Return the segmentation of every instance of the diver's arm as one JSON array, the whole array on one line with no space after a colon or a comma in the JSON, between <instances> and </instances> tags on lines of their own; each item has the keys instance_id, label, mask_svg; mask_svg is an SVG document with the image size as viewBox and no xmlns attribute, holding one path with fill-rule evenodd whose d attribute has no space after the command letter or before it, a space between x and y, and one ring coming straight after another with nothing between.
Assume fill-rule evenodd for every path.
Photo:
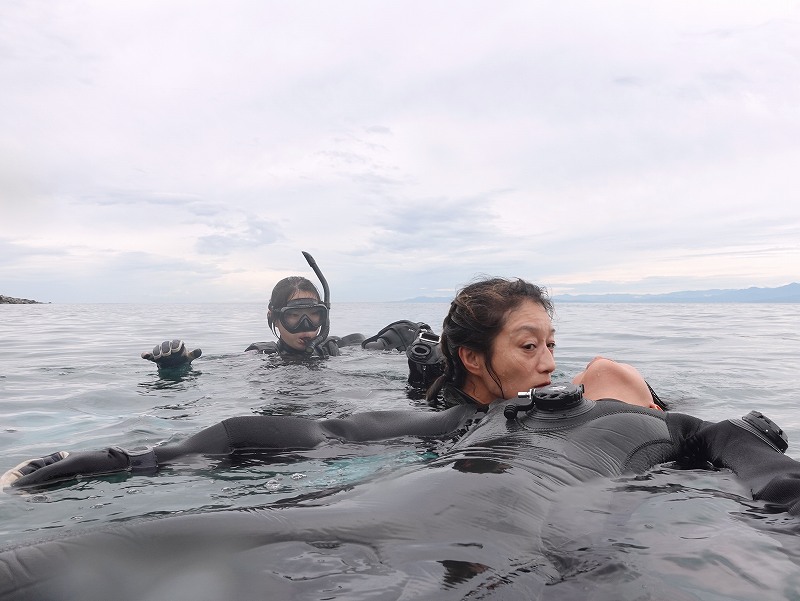
<instances>
[{"instance_id":1,"label":"diver's arm","mask_svg":"<svg viewBox=\"0 0 800 601\"><path fill-rule=\"evenodd\" d=\"M795 515L800 514L800 462L786 456L763 438L736 424L742 420L727 420L716 423L702 422L697 419L698 424L694 427L694 433L687 438L685 445L690 454L696 453L718 467L724 467L732 470L750 490L754 499L765 501Z\"/></svg>"},{"instance_id":2,"label":"diver's arm","mask_svg":"<svg viewBox=\"0 0 800 601\"><path fill-rule=\"evenodd\" d=\"M737 426L729 420L715 424L711 447L711 460L716 464L720 463L735 472L749 487L754 498L766 501L794 515L800 514L800 463L778 451L755 435Z\"/></svg>"},{"instance_id":3,"label":"diver's arm","mask_svg":"<svg viewBox=\"0 0 800 601\"><path fill-rule=\"evenodd\" d=\"M407 320L398 320L386 326L373 336L365 339L361 341L362 348L374 350L398 350L405 351L413 342L417 336L420 330L430 331L430 326L422 322L414 322Z\"/></svg>"},{"instance_id":4,"label":"diver's arm","mask_svg":"<svg viewBox=\"0 0 800 601\"><path fill-rule=\"evenodd\" d=\"M267 342L255 342L251 344L246 348L244 352L256 351L260 354L274 354L279 352L278 346L275 341L269 341Z\"/></svg>"},{"instance_id":5,"label":"diver's arm","mask_svg":"<svg viewBox=\"0 0 800 601\"><path fill-rule=\"evenodd\" d=\"M365 338L361 333L355 333L343 337L333 336L329 336L315 347L321 357L336 356L342 355L340 349L346 346L359 346Z\"/></svg>"},{"instance_id":6,"label":"diver's arm","mask_svg":"<svg viewBox=\"0 0 800 601\"><path fill-rule=\"evenodd\" d=\"M118 447L111 447L102 451L74 452L60 451L44 457L25 461L0 476L0 487L27 487L44 486L84 477L102 476L125 472L138 473L153 473L157 467L155 451L149 447L139 447L127 451Z\"/></svg>"},{"instance_id":7,"label":"diver's arm","mask_svg":"<svg viewBox=\"0 0 800 601\"><path fill-rule=\"evenodd\" d=\"M125 472L134 473L153 473L159 465L190 454L225 455L237 452L309 449L332 440L355 442L380 440L404 436L435 437L440 438L455 434L475 416L477 410L474 406L460 405L441 412L426 412L409 410L364 412L340 419L314 420L290 416L249 416L230 418L203 430L181 442L153 448L147 447L128 450L112 447L105 450L73 453L61 452L42 458L26 461L5 473L0 481L0 485L18 487L42 486L82 477L102 476Z\"/></svg>"},{"instance_id":8,"label":"diver's arm","mask_svg":"<svg viewBox=\"0 0 800 601\"><path fill-rule=\"evenodd\" d=\"M160 465L182 456L193 454L223 455L232 452L231 442L223 422L207 428L177 444L169 444L158 447L137 447L127 450L120 447L110 447L103 450L75 452L60 451L43 457L28 460L5 472L0 478L0 489L7 487L19 488L45 486L79 478L103 476L126 472L133 473L154 473Z\"/></svg>"},{"instance_id":9,"label":"diver's arm","mask_svg":"<svg viewBox=\"0 0 800 601\"><path fill-rule=\"evenodd\" d=\"M356 442L380 440L404 436L410 436L432 438L443 438L454 434L467 425L469 421L475 417L479 410L475 405L459 405L443 411L433 412L425 412L413 410L379 411L358 413L343 419L330 419L319 422L327 438Z\"/></svg>"},{"instance_id":10,"label":"diver's arm","mask_svg":"<svg viewBox=\"0 0 800 601\"><path fill-rule=\"evenodd\" d=\"M318 420L289 416L249 416L230 418L195 435L176 445L157 448L159 460L175 453L225 454L242 451L308 449L329 441L359 442L382 440L404 436L429 437L443 438L455 433L466 425L477 412L476 406L460 405L441 412L426 412L414 410L379 411L357 413L345 418Z\"/></svg>"},{"instance_id":11,"label":"diver's arm","mask_svg":"<svg viewBox=\"0 0 800 601\"><path fill-rule=\"evenodd\" d=\"M360 333L353 333L342 337L337 337L337 346L340 348L347 346L360 346L365 339L364 335Z\"/></svg>"},{"instance_id":12,"label":"diver's arm","mask_svg":"<svg viewBox=\"0 0 800 601\"><path fill-rule=\"evenodd\" d=\"M144 352L140 354L142 358L156 363L159 369L166 369L180 367L190 364L195 359L203 355L200 348L189 351L182 340L175 339L171 341L165 341L155 346L151 352Z\"/></svg>"}]
</instances>

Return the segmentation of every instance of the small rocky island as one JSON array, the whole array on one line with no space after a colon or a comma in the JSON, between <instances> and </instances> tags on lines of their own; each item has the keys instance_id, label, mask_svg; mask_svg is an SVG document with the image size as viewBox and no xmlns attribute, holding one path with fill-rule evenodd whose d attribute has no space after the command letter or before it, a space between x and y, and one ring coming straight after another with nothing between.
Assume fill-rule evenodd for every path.
<instances>
[{"instance_id":1,"label":"small rocky island","mask_svg":"<svg viewBox=\"0 0 800 601\"><path fill-rule=\"evenodd\" d=\"M11 297L2 295L0 295L0 304L43 304L43 303L33 300L18 298Z\"/></svg>"}]
</instances>

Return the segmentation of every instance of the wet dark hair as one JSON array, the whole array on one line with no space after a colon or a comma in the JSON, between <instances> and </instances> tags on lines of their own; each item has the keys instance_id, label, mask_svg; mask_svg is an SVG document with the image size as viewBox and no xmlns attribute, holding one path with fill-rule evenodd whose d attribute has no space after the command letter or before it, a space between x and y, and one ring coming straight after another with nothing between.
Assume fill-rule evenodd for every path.
<instances>
[{"instance_id":1,"label":"wet dark hair","mask_svg":"<svg viewBox=\"0 0 800 601\"><path fill-rule=\"evenodd\" d=\"M440 343L444 361L443 373L428 389L426 396L429 401L435 399L445 386L462 387L466 381L467 371L458 354L458 348L463 347L480 353L485 357L488 372L502 392L502 386L492 366L493 343L504 326L509 312L517 308L527 299L540 304L552 319L554 309L552 303L543 288L521 279L492 278L474 282L460 290L452 302L448 313L444 320Z\"/></svg>"},{"instance_id":2,"label":"wet dark hair","mask_svg":"<svg viewBox=\"0 0 800 601\"><path fill-rule=\"evenodd\" d=\"M321 300L320 293L314 284L306 278L301 276L289 276L279 281L273 289L268 307L270 311L281 309L286 306L290 298L296 293L301 292L312 293L317 301ZM271 315L268 313L268 325L275 335L278 336L274 326L274 321Z\"/></svg>"}]
</instances>

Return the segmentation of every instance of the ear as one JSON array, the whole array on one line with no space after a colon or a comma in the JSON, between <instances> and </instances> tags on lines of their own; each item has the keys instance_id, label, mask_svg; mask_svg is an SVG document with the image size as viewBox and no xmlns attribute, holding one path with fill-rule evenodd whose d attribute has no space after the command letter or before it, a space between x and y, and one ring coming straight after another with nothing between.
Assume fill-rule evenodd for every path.
<instances>
[{"instance_id":1,"label":"ear","mask_svg":"<svg viewBox=\"0 0 800 601\"><path fill-rule=\"evenodd\" d=\"M272 332L279 338L280 338L282 334L280 325L279 320L275 320L273 316L273 312L270 310L268 310L267 317L268 324Z\"/></svg>"},{"instance_id":2,"label":"ear","mask_svg":"<svg viewBox=\"0 0 800 601\"><path fill-rule=\"evenodd\" d=\"M458 347L458 353L459 357L466 370L471 374L478 376L482 375L485 368L483 355L471 349L463 347Z\"/></svg>"}]
</instances>

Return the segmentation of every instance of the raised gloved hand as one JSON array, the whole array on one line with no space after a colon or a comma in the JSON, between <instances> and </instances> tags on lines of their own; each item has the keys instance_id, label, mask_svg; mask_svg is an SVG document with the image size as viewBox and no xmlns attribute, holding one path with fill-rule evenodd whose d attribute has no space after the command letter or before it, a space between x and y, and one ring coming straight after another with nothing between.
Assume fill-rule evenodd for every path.
<instances>
[{"instance_id":1,"label":"raised gloved hand","mask_svg":"<svg viewBox=\"0 0 800 601\"><path fill-rule=\"evenodd\" d=\"M47 456L28 460L7 471L0 478L0 487L23 487L42 486L73 479L82 476L99 476L128 471L133 472L154 472L158 466L154 450L150 447L138 447L127 451L118 447L111 447L104 450L72 453L60 451Z\"/></svg>"},{"instance_id":2,"label":"raised gloved hand","mask_svg":"<svg viewBox=\"0 0 800 601\"><path fill-rule=\"evenodd\" d=\"M159 369L164 368L174 368L189 364L203 353L200 348L189 352L183 341L175 339L171 341L165 341L160 344L155 346L152 352L142 352L141 358L157 363Z\"/></svg>"}]
</instances>

